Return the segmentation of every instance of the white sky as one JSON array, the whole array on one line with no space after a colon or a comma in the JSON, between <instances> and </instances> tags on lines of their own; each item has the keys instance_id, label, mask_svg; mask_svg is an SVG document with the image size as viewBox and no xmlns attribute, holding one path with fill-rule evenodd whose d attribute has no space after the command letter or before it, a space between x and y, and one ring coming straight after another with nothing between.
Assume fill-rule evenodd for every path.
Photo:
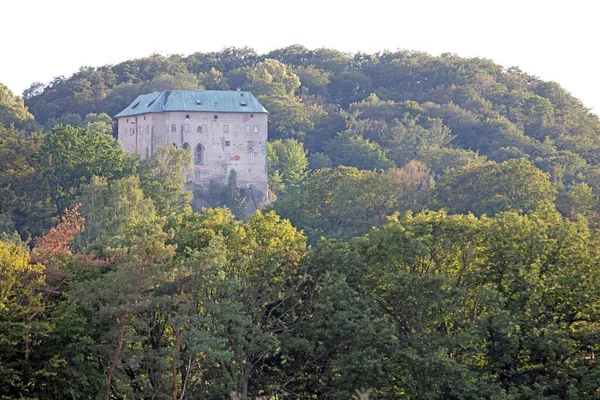
<instances>
[{"instance_id":1,"label":"white sky","mask_svg":"<svg viewBox=\"0 0 600 400\"><path fill-rule=\"evenodd\" d=\"M302 1L178 0L107 0L91 2L84 0L0 0L0 81L19 94L34 81L49 82L57 75L69 76L84 65L99 66L147 56L155 52L165 54L217 51L227 46L250 46L260 53L294 44L301 44L309 48L328 47L351 52L361 51L372 53L382 50L411 49L438 55L444 52L456 53L461 56L488 58L504 66L518 66L525 72L560 84L596 113L600 114L600 20L600 0L389 0L347 1L307 0Z\"/></svg>"}]
</instances>

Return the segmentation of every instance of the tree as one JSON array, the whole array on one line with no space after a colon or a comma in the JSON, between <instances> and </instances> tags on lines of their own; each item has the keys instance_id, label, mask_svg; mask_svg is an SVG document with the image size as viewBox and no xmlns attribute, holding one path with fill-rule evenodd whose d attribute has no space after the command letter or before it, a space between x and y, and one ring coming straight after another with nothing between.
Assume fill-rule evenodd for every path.
<instances>
[{"instance_id":1,"label":"tree","mask_svg":"<svg viewBox=\"0 0 600 400\"><path fill-rule=\"evenodd\" d=\"M106 243L116 236L122 235L127 227L135 223L148 222L157 217L154 203L151 199L144 197L144 193L140 187L140 180L136 175L108 181L105 177L92 177L91 182L82 187L80 199L82 204L81 211L86 223L86 227L79 239L79 245L86 249L97 240Z\"/></svg>"},{"instance_id":2,"label":"tree","mask_svg":"<svg viewBox=\"0 0 600 400\"><path fill-rule=\"evenodd\" d=\"M213 67L203 76L202 82L203 86L208 90L228 90L230 89L222 73L218 71Z\"/></svg>"},{"instance_id":3,"label":"tree","mask_svg":"<svg viewBox=\"0 0 600 400\"><path fill-rule=\"evenodd\" d=\"M187 180L186 175L187 171L191 169L192 163L192 156L190 151L185 149L178 149L173 146L164 146L155 150L151 156L140 162L139 169L140 185L146 197L152 199L156 206L157 213L160 215L167 215L180 212L190 211L191 192L185 190L184 186Z\"/></svg>"},{"instance_id":4,"label":"tree","mask_svg":"<svg viewBox=\"0 0 600 400\"><path fill-rule=\"evenodd\" d=\"M99 176L109 178L118 178L130 174L133 168L133 162L127 156L113 137L87 128L77 128L70 126L58 126L45 136L37 160L37 166L41 171L49 188L58 213L62 213L66 207L72 205L83 184L89 183L93 176Z\"/></svg>"},{"instance_id":5,"label":"tree","mask_svg":"<svg viewBox=\"0 0 600 400\"><path fill-rule=\"evenodd\" d=\"M268 158L269 186L278 196L299 185L306 175L308 164L306 153L301 143L294 139L287 139L283 140L279 139L268 143Z\"/></svg>"},{"instance_id":6,"label":"tree","mask_svg":"<svg viewBox=\"0 0 600 400\"><path fill-rule=\"evenodd\" d=\"M8 242L0 241L0 331L3 338L0 342L3 361L0 365L0 378L3 396L11 395L19 391L14 387L25 386L21 382L26 376L26 365L29 354L22 344L27 341L26 336L39 333L45 328L44 323L32 322L28 318L42 307L43 299L43 294L40 290L45 283L44 268L40 263L31 263L29 254L24 246Z\"/></svg>"},{"instance_id":7,"label":"tree","mask_svg":"<svg viewBox=\"0 0 600 400\"><path fill-rule=\"evenodd\" d=\"M109 399L114 395L135 392L141 395L152 393L168 393L168 384L163 381L160 370L152 362L157 360L151 358L147 361L140 349L151 352L137 336L154 321L150 317L161 302L161 295L154 296L153 289L160 285L163 279L169 272L175 247L164 244L170 235L163 232L161 224L154 222L133 224L105 250L111 261L111 269L104 274L81 282L74 287L71 292L72 299L80 306L96 339L95 344L91 349L91 356L97 360L96 367L106 376L103 391L105 399Z\"/></svg>"},{"instance_id":8,"label":"tree","mask_svg":"<svg viewBox=\"0 0 600 400\"><path fill-rule=\"evenodd\" d=\"M331 169L321 169L314 172L305 179L303 183L274 203L273 208L282 216L291 220L294 225L302 229L313 243L323 236L348 240L353 237L366 233L372 227L384 224L388 216L397 211L420 210L425 206L433 185L431 173L422 163L414 162L401 169L393 169L383 172L360 170L353 167L339 167Z\"/></svg>"},{"instance_id":9,"label":"tree","mask_svg":"<svg viewBox=\"0 0 600 400\"><path fill-rule=\"evenodd\" d=\"M275 138L283 138L297 136L314 128L314 120L323 115L323 109L317 104L307 105L300 98L293 95L300 86L300 80L286 65L271 59L266 59L245 71L243 88L252 92L270 113L270 122L271 136Z\"/></svg>"},{"instance_id":10,"label":"tree","mask_svg":"<svg viewBox=\"0 0 600 400\"><path fill-rule=\"evenodd\" d=\"M85 115L84 121L88 129L101 133L112 135L113 133L114 122L108 114L104 113L97 114L92 113Z\"/></svg>"},{"instance_id":11,"label":"tree","mask_svg":"<svg viewBox=\"0 0 600 400\"><path fill-rule=\"evenodd\" d=\"M344 132L339 134L325 145L325 151L331 159L334 166L344 165L349 166L353 166L362 169L370 170L377 169L388 169L395 166L394 162L388 159L386 150L382 148L376 143L370 141L359 135L348 132Z\"/></svg>"},{"instance_id":12,"label":"tree","mask_svg":"<svg viewBox=\"0 0 600 400\"><path fill-rule=\"evenodd\" d=\"M238 186L237 181L237 173L235 169L231 169L228 178L228 183L226 189L226 206L237 216L241 216L242 210L245 204L247 199L242 193Z\"/></svg>"},{"instance_id":13,"label":"tree","mask_svg":"<svg viewBox=\"0 0 600 400\"><path fill-rule=\"evenodd\" d=\"M35 135L29 137L13 128L0 126L0 214L5 221L5 228L0 228L0 232L5 232L11 234L16 230L23 239L35 236L40 236L50 227L52 218L56 216L57 212L53 206L49 191L43 184L43 175L35 161L36 156L42 144L42 137Z\"/></svg>"},{"instance_id":14,"label":"tree","mask_svg":"<svg viewBox=\"0 0 600 400\"><path fill-rule=\"evenodd\" d=\"M0 123L8 127L13 124L32 119L33 117L26 107L22 98L13 94L13 92L4 84L0 83Z\"/></svg>"},{"instance_id":15,"label":"tree","mask_svg":"<svg viewBox=\"0 0 600 400\"><path fill-rule=\"evenodd\" d=\"M436 197L439 204L455 213L465 213L472 212L478 215L484 214L493 215L499 212L509 210L521 210L525 212L530 210L546 208L553 203L556 195L556 190L551 183L547 174L538 169L525 159L514 159L499 163L489 163L478 165L467 166L462 169L447 172L436 184Z\"/></svg>"}]
</instances>

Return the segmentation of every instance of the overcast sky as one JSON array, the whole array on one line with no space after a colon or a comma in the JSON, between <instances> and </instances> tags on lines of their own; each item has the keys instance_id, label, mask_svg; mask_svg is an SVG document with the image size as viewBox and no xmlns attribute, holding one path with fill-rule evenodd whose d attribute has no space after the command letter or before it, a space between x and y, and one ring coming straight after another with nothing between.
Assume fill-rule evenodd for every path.
<instances>
[{"instance_id":1,"label":"overcast sky","mask_svg":"<svg viewBox=\"0 0 600 400\"><path fill-rule=\"evenodd\" d=\"M506 67L518 66L525 72L560 84L596 113L600 114L600 37L600 0L487 0L400 0L330 1L324 0L282 1L196 0L192 1L108 0L93 2L82 0L0 0L1 31L0 42L0 81L19 94L34 81L49 82L58 75L69 76L83 66L99 66L147 56L153 53L186 55L196 52L217 51L227 46L250 46L260 53L294 44L301 44L309 48L328 47L350 52L375 52L383 50L409 49L423 51L436 55L449 51L461 56L488 58Z\"/></svg>"}]
</instances>

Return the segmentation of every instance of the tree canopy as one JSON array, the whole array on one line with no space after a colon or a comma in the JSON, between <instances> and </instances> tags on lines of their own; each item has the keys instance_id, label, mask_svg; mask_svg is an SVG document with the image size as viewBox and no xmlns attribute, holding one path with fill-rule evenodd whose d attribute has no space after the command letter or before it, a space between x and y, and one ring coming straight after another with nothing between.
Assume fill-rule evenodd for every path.
<instances>
[{"instance_id":1,"label":"tree canopy","mask_svg":"<svg viewBox=\"0 0 600 400\"><path fill-rule=\"evenodd\" d=\"M349 54L332 49L310 49L295 44L260 55L251 48L226 48L217 52L163 56L158 54L101 67L84 67L70 77L59 76L47 85L35 82L19 97L0 84L0 397L4 399L318 399L485 399L504 400L597 398L600 381L600 320L600 120L558 84L483 59L405 51ZM237 185L237 171L230 169L226 188L214 182L206 187L214 207L191 210L190 151L169 146L157 148L144 161L125 153L113 137L114 115L139 95L155 89L251 90L269 111L268 176L273 203L250 216L243 213L246 189Z\"/></svg>"}]
</instances>

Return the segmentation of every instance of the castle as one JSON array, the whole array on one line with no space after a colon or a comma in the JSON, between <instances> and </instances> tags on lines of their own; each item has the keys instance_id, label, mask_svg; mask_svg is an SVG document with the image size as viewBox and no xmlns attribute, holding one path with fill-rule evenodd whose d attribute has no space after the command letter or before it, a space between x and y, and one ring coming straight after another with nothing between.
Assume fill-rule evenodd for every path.
<instances>
[{"instance_id":1,"label":"castle","mask_svg":"<svg viewBox=\"0 0 600 400\"><path fill-rule=\"evenodd\" d=\"M118 139L125 150L137 154L143 159L150 156L158 147L172 145L192 152L194 163L193 171L188 174L188 188L194 192L193 207L197 209L207 205L205 195L211 182L227 186L228 176L233 169L237 175L237 186L246 192L255 209L268 202L267 169L267 134L268 112L250 92L243 91L189 90L172 90L151 93L138 96L130 105L115 116L118 120Z\"/></svg>"}]
</instances>

